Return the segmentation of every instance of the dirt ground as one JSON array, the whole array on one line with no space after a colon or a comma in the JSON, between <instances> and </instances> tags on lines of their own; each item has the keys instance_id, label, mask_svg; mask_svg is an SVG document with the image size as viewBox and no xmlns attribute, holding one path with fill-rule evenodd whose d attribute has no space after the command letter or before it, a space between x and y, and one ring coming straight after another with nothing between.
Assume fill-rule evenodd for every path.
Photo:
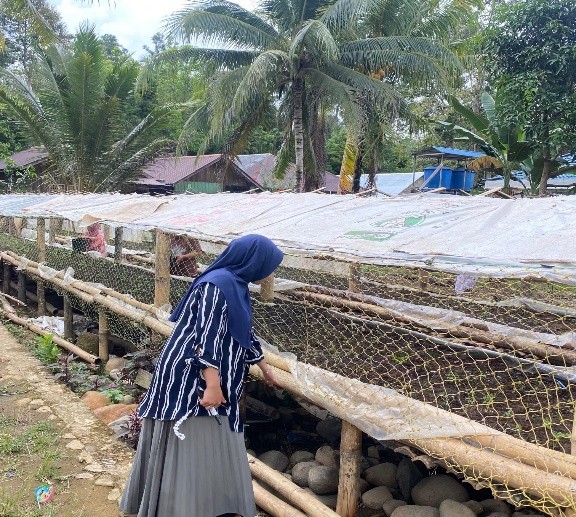
<instances>
[{"instance_id":1,"label":"dirt ground","mask_svg":"<svg viewBox=\"0 0 576 517\"><path fill-rule=\"evenodd\" d=\"M0 517L114 517L119 515L117 502L129 471L133 451L115 439L109 429L95 419L90 411L75 394L56 382L24 345L15 340L4 326L0 325ZM53 501L41 507L36 504L34 488L47 483L53 484L55 491Z\"/></svg>"}]
</instances>

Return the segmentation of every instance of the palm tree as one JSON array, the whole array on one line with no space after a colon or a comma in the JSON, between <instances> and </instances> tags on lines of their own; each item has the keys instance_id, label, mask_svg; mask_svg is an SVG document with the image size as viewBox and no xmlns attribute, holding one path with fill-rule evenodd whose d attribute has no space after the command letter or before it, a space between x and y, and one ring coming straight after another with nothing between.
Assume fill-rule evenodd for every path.
<instances>
[{"instance_id":1,"label":"palm tree","mask_svg":"<svg viewBox=\"0 0 576 517\"><path fill-rule=\"evenodd\" d=\"M225 149L232 153L237 152L250 133L270 111L271 104L278 108L284 133L283 142L278 158L278 168L282 169L294 154L298 189L315 189L324 162L323 115L327 109L337 109L352 133L360 128L362 115L358 102L359 98L368 97L383 109L400 109L402 98L387 83L369 76L349 66L354 55L368 50L368 43L362 45L351 30L366 12L370 0L308 0L264 0L254 13L226 0L209 0L194 3L171 17L169 27L171 34L185 41L199 39L214 48L189 49L189 53L217 64L217 70L208 93L208 104L198 113L205 115L210 124L209 139L228 139ZM370 59L376 67L382 62L373 51ZM347 48L343 50L340 42L347 40Z\"/></svg>"},{"instance_id":2,"label":"palm tree","mask_svg":"<svg viewBox=\"0 0 576 517\"><path fill-rule=\"evenodd\" d=\"M453 131L460 136L456 139L479 145L482 150L489 156L497 159L502 167L504 179L504 190L508 192L513 168L531 157L534 152L534 142L525 140L525 131L521 126L510 127L500 124L498 117L499 97L496 95L496 100L487 92L483 92L481 96L481 103L483 110L483 114L478 114L462 104L454 96L449 99L455 111L464 117L474 129L474 132L450 122L438 121L437 123Z\"/></svg>"},{"instance_id":3,"label":"palm tree","mask_svg":"<svg viewBox=\"0 0 576 517\"><path fill-rule=\"evenodd\" d=\"M366 35L365 39L341 45L341 60L346 65L378 78L404 94L412 96L436 94L447 89L450 83L459 77L462 70L454 51L454 44L466 28L474 27L476 10L479 6L477 0L451 0L440 2L436 0L390 0L386 2L378 2L370 9L360 28ZM377 110L370 98L362 104L364 111L362 131L349 134L346 143L340 173L340 192L358 191L363 162L368 160L367 169L372 182L377 169L377 163L387 135L400 113Z\"/></svg>"},{"instance_id":4,"label":"palm tree","mask_svg":"<svg viewBox=\"0 0 576 517\"><path fill-rule=\"evenodd\" d=\"M102 53L101 44L92 27L82 26L70 49L52 44L40 56L34 90L24 79L6 70L0 70L0 99L27 130L35 142L44 146L49 155L51 166L46 172L45 182L55 184L63 184L74 191L101 191L120 188L121 184L135 176L140 167L166 145L165 141L146 141L148 131L161 121L172 111L172 107L162 107L151 113L130 130L126 130L122 108L132 94L133 86L139 70L138 64L128 58L113 64L108 63Z\"/></svg>"}]
</instances>

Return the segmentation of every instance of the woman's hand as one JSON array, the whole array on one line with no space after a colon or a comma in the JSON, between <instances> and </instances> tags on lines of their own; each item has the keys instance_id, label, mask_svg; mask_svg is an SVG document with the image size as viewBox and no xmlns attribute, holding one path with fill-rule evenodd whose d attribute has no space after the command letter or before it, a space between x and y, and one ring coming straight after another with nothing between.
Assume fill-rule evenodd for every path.
<instances>
[{"instance_id":1,"label":"woman's hand","mask_svg":"<svg viewBox=\"0 0 576 517\"><path fill-rule=\"evenodd\" d=\"M265 382L267 386L273 386L277 384L276 381L274 374L271 369L268 367L262 370L264 381Z\"/></svg>"},{"instance_id":2,"label":"woman's hand","mask_svg":"<svg viewBox=\"0 0 576 517\"><path fill-rule=\"evenodd\" d=\"M220 386L207 387L204 392L202 398L200 401L200 405L204 407L205 409L216 408L225 403L226 403L226 399L224 398L222 390Z\"/></svg>"}]
</instances>

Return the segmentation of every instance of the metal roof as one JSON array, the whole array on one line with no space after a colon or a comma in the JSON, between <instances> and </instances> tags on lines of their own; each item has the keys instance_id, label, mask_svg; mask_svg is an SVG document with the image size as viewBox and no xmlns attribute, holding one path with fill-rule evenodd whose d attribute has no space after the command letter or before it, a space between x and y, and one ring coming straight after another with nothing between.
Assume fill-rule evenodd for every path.
<instances>
[{"instance_id":1,"label":"metal roof","mask_svg":"<svg viewBox=\"0 0 576 517\"><path fill-rule=\"evenodd\" d=\"M213 154L209 155L203 155L199 157L193 156L169 157L158 158L143 168L141 177L131 183L146 185L173 185L185 179L202 168L219 160L221 156L220 154Z\"/></svg>"},{"instance_id":2,"label":"metal roof","mask_svg":"<svg viewBox=\"0 0 576 517\"><path fill-rule=\"evenodd\" d=\"M16 167L26 167L37 163L47 159L49 155L43 147L35 147L15 153L8 158L14 163ZM6 159L0 159L0 170L6 169Z\"/></svg>"},{"instance_id":3,"label":"metal roof","mask_svg":"<svg viewBox=\"0 0 576 517\"><path fill-rule=\"evenodd\" d=\"M421 151L413 153L413 156L420 157L442 157L446 159L456 159L477 158L485 156L485 153L458 149L438 146L432 146Z\"/></svg>"}]
</instances>

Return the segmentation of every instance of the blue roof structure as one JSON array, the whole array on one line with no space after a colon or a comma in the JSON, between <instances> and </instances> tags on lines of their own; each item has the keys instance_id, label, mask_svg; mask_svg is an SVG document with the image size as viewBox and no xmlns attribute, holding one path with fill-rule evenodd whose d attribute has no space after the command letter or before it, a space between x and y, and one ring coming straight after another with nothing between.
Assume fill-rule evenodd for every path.
<instances>
[{"instance_id":1,"label":"blue roof structure","mask_svg":"<svg viewBox=\"0 0 576 517\"><path fill-rule=\"evenodd\" d=\"M485 153L458 149L438 146L432 146L434 147L427 148L421 151L413 153L413 156L422 157L442 157L446 159L473 159L485 156Z\"/></svg>"}]
</instances>

